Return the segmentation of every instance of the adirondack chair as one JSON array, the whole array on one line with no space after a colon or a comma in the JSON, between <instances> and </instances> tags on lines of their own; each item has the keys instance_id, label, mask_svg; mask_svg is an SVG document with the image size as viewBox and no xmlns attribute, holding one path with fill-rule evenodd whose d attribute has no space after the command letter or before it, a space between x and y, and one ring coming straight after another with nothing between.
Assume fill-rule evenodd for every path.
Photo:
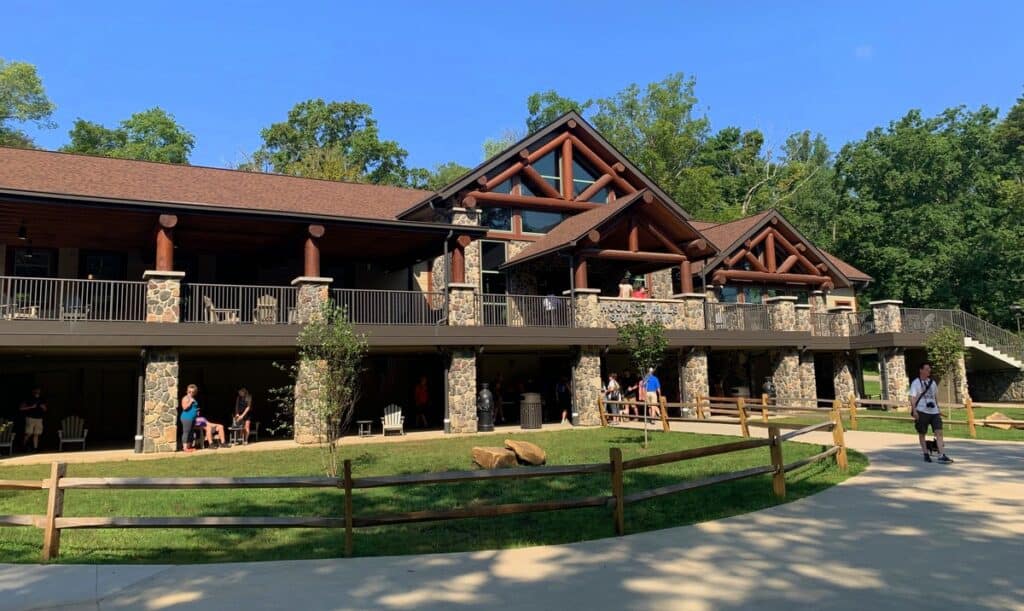
<instances>
[{"instance_id":1,"label":"adirondack chair","mask_svg":"<svg viewBox=\"0 0 1024 611\"><path fill-rule=\"evenodd\" d=\"M240 319L240 310L236 308L216 308L210 296L203 296L204 309L206 313L206 321L210 323L221 324L237 324Z\"/></svg>"},{"instance_id":2,"label":"adirondack chair","mask_svg":"<svg viewBox=\"0 0 1024 611\"><path fill-rule=\"evenodd\" d=\"M87 320L91 311L90 305L85 303L79 296L74 295L67 298L61 308L61 320Z\"/></svg>"},{"instance_id":3,"label":"adirondack chair","mask_svg":"<svg viewBox=\"0 0 1024 611\"><path fill-rule=\"evenodd\" d=\"M63 451L63 445L66 443L81 443L83 451L85 447L88 430L85 426L85 421L81 417L73 416L69 416L62 420L61 427L58 431L59 443L59 451Z\"/></svg>"},{"instance_id":4,"label":"adirondack chair","mask_svg":"<svg viewBox=\"0 0 1024 611\"><path fill-rule=\"evenodd\" d=\"M385 437L389 431L397 431L404 436L404 418L401 407L395 404L390 404L385 409L385 414L382 418L383 430Z\"/></svg>"},{"instance_id":5,"label":"adirondack chair","mask_svg":"<svg viewBox=\"0 0 1024 611\"><path fill-rule=\"evenodd\" d=\"M13 455L13 444L15 437L14 427L13 423L7 420L0 420L0 450L6 448L9 455Z\"/></svg>"},{"instance_id":6,"label":"adirondack chair","mask_svg":"<svg viewBox=\"0 0 1024 611\"><path fill-rule=\"evenodd\" d=\"M278 301L274 296L265 294L258 297L253 313L253 322L257 324L277 324Z\"/></svg>"}]
</instances>

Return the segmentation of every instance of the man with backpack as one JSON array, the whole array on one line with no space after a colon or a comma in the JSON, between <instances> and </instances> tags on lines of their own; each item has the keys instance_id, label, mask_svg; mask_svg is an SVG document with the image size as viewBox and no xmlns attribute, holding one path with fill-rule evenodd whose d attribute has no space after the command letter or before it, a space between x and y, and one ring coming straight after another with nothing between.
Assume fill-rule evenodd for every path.
<instances>
[{"instance_id":1,"label":"man with backpack","mask_svg":"<svg viewBox=\"0 0 1024 611\"><path fill-rule=\"evenodd\" d=\"M930 425L935 436L936 444L939 455L938 463L948 464L954 462L944 453L943 424L937 398L937 384L931 377L931 363L925 362L920 366L918 376L911 384L909 392L911 415L914 420L925 462L932 462L927 444L926 435Z\"/></svg>"}]
</instances>

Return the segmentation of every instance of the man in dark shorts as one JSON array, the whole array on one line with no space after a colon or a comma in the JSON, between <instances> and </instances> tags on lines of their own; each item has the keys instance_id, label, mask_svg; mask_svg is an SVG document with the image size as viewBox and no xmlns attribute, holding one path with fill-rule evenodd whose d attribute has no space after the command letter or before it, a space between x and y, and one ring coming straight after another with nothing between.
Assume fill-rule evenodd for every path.
<instances>
[{"instance_id":1,"label":"man in dark shorts","mask_svg":"<svg viewBox=\"0 0 1024 611\"><path fill-rule=\"evenodd\" d=\"M42 396L41 389L37 387L32 390L31 396L22 402L20 406L20 410L25 419L25 431L23 445L27 451L29 444L29 440L32 439L32 451L38 451L39 439L43 432L43 422L48 408L46 400Z\"/></svg>"},{"instance_id":2,"label":"man in dark shorts","mask_svg":"<svg viewBox=\"0 0 1024 611\"><path fill-rule=\"evenodd\" d=\"M937 384L931 377L931 363L925 362L920 366L918 376L911 384L909 392L911 415L914 420L925 462L932 462L927 446L926 435L930 425L936 439L936 443L939 454L938 462L946 464L954 462L944 453L943 424L937 398Z\"/></svg>"}]
</instances>

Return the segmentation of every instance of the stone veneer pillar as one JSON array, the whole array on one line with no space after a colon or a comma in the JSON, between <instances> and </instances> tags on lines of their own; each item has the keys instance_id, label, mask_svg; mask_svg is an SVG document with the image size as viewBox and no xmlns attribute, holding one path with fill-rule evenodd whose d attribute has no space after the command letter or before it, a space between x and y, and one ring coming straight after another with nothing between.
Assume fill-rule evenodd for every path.
<instances>
[{"instance_id":1,"label":"stone veneer pillar","mask_svg":"<svg viewBox=\"0 0 1024 611\"><path fill-rule=\"evenodd\" d=\"M970 396L966 371L966 366L965 355L962 353L957 362L954 373L953 386L955 396L956 403L963 404Z\"/></svg>"},{"instance_id":2,"label":"stone veneer pillar","mask_svg":"<svg viewBox=\"0 0 1024 611\"><path fill-rule=\"evenodd\" d=\"M882 395L884 399L901 401L908 396L909 381L906 371L905 355L903 348L882 348L877 351L882 384ZM903 302L898 300L881 300L871 302L875 329L875 333L902 333L902 325L901 306Z\"/></svg>"},{"instance_id":3,"label":"stone veneer pillar","mask_svg":"<svg viewBox=\"0 0 1024 611\"><path fill-rule=\"evenodd\" d=\"M482 312L477 303L477 285L468 282L464 283L451 283L448 288L448 326L477 326L481 325Z\"/></svg>"},{"instance_id":4,"label":"stone veneer pillar","mask_svg":"<svg viewBox=\"0 0 1024 611\"><path fill-rule=\"evenodd\" d=\"M795 304L795 330L809 333L813 332L813 327L810 304Z\"/></svg>"},{"instance_id":5,"label":"stone veneer pillar","mask_svg":"<svg viewBox=\"0 0 1024 611\"><path fill-rule=\"evenodd\" d=\"M814 397L804 397L804 388L801 380L800 359L800 351L794 347L781 347L773 352L773 381L777 400L779 404L795 406L803 405L806 400ZM764 300L769 309L769 323L772 331L781 332L791 332L796 330L796 296L778 296L768 298Z\"/></svg>"},{"instance_id":6,"label":"stone veneer pillar","mask_svg":"<svg viewBox=\"0 0 1024 611\"><path fill-rule=\"evenodd\" d=\"M143 451L147 453L160 452L173 452L177 449L179 402L179 360L177 351L164 349L160 350L146 350L144 377ZM181 318L181 284L185 272L148 270L142 276L147 281L146 304L146 323L179 323Z\"/></svg>"},{"instance_id":7,"label":"stone veneer pillar","mask_svg":"<svg viewBox=\"0 0 1024 611\"><path fill-rule=\"evenodd\" d=\"M464 282L475 287L482 287L481 272L482 268L481 251L481 244L479 240L473 240L465 249L465 275ZM469 226L476 226L480 225L481 209L452 208L452 225Z\"/></svg>"},{"instance_id":8,"label":"stone veneer pillar","mask_svg":"<svg viewBox=\"0 0 1024 611\"><path fill-rule=\"evenodd\" d=\"M825 313L827 309L827 300L825 292L821 290L815 290L810 293L808 301L808 306L809 304L811 314L816 314Z\"/></svg>"},{"instance_id":9,"label":"stone veneer pillar","mask_svg":"<svg viewBox=\"0 0 1024 611\"><path fill-rule=\"evenodd\" d=\"M831 335L835 337L847 337L851 336L853 327L854 311L853 306L838 306L828 309L830 330Z\"/></svg>"},{"instance_id":10,"label":"stone veneer pillar","mask_svg":"<svg viewBox=\"0 0 1024 611\"><path fill-rule=\"evenodd\" d=\"M295 382L293 432L294 442L301 444L312 444L326 441L316 419L314 406L320 399L320 373L325 365L321 362L302 359L298 364L297 378ZM297 288L296 314L295 322L303 324L313 320L320 315L320 308L330 299L330 285L333 279L323 277L299 276L290 283Z\"/></svg>"},{"instance_id":11,"label":"stone veneer pillar","mask_svg":"<svg viewBox=\"0 0 1024 611\"><path fill-rule=\"evenodd\" d=\"M576 289L572 291L566 291L562 294L571 297L574 311L574 321L577 328L606 328L608 324L601 310L598 297L600 293L600 289Z\"/></svg>"},{"instance_id":12,"label":"stone veneer pillar","mask_svg":"<svg viewBox=\"0 0 1024 611\"><path fill-rule=\"evenodd\" d=\"M844 402L848 401L851 395L857 396L854 374L855 370L853 362L853 356L846 351L842 351L833 353L833 379L835 398Z\"/></svg>"},{"instance_id":13,"label":"stone veneer pillar","mask_svg":"<svg viewBox=\"0 0 1024 611\"><path fill-rule=\"evenodd\" d=\"M693 346L681 351L679 357L679 381L681 393L681 400L685 403L695 402L701 397L709 395L708 365L708 353L706 347L698 346ZM683 302L684 319L680 328L687 330L704 331L706 327L705 320L705 305L707 298L706 293L683 293L672 297Z\"/></svg>"},{"instance_id":14,"label":"stone veneer pillar","mask_svg":"<svg viewBox=\"0 0 1024 611\"><path fill-rule=\"evenodd\" d=\"M447 420L445 424L446 432L455 433L470 433L477 432L477 408L476 404L477 386L477 377L476 350L471 347L452 348L447 373Z\"/></svg>"},{"instance_id":15,"label":"stone veneer pillar","mask_svg":"<svg viewBox=\"0 0 1024 611\"><path fill-rule=\"evenodd\" d=\"M815 359L815 354L809 350L804 350L799 353L799 373L801 385L801 395L809 407L814 407L812 398L816 398L817 394ZM795 330L800 332L813 333L812 310L812 304L794 304Z\"/></svg>"},{"instance_id":16,"label":"stone veneer pillar","mask_svg":"<svg viewBox=\"0 0 1024 611\"><path fill-rule=\"evenodd\" d=\"M574 425L589 426L595 426L600 424L600 418L598 400L602 393L601 362L601 347L595 346L583 346L578 348L579 352L572 368L572 400L573 404L572 421Z\"/></svg>"}]
</instances>

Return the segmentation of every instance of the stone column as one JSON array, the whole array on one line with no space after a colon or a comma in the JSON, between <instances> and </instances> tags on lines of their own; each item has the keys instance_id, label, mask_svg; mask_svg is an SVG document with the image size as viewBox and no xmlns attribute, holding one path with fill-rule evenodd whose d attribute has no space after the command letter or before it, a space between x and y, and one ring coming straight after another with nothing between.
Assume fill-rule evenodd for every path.
<instances>
[{"instance_id":1,"label":"stone column","mask_svg":"<svg viewBox=\"0 0 1024 611\"><path fill-rule=\"evenodd\" d=\"M143 279L147 280L146 307L146 322L157 323L176 323L181 321L180 305L181 301L181 283L186 273L175 271L163 271L149 270L144 272Z\"/></svg>"},{"instance_id":2,"label":"stone column","mask_svg":"<svg viewBox=\"0 0 1024 611\"><path fill-rule=\"evenodd\" d=\"M808 303L811 314L816 314L825 313L827 309L827 301L825 292L820 290L816 290L811 292Z\"/></svg>"},{"instance_id":3,"label":"stone column","mask_svg":"<svg viewBox=\"0 0 1024 611\"><path fill-rule=\"evenodd\" d=\"M882 300L870 302L873 314L875 333L898 333L902 331L902 326L901 307L903 302L898 300Z\"/></svg>"},{"instance_id":4,"label":"stone column","mask_svg":"<svg viewBox=\"0 0 1024 611\"><path fill-rule=\"evenodd\" d=\"M905 355L903 348L883 348L878 351L882 382L883 399L895 401L905 401L908 397L909 381L906 371Z\"/></svg>"},{"instance_id":5,"label":"stone column","mask_svg":"<svg viewBox=\"0 0 1024 611\"><path fill-rule=\"evenodd\" d=\"M955 368L952 373L953 377L953 387L955 395L955 399L958 404L963 404L970 396L966 371L966 364L965 357L962 353L958 360Z\"/></svg>"},{"instance_id":6,"label":"stone column","mask_svg":"<svg viewBox=\"0 0 1024 611\"><path fill-rule=\"evenodd\" d=\"M695 402L701 397L709 396L710 390L708 376L708 356L707 349L703 347L692 347L681 351L679 359L679 367L680 385L683 403L690 403Z\"/></svg>"},{"instance_id":7,"label":"stone column","mask_svg":"<svg viewBox=\"0 0 1024 611\"><path fill-rule=\"evenodd\" d=\"M147 453L162 452L174 452L177 448L178 433L179 377L179 364L178 353L173 350L151 350L146 351L145 368L143 451Z\"/></svg>"},{"instance_id":8,"label":"stone column","mask_svg":"<svg viewBox=\"0 0 1024 611\"><path fill-rule=\"evenodd\" d=\"M470 433L477 432L477 409L476 405L477 379L476 350L471 347L460 347L452 349L447 374L447 398L448 404L446 430L452 433Z\"/></svg>"},{"instance_id":9,"label":"stone column","mask_svg":"<svg viewBox=\"0 0 1024 611\"><path fill-rule=\"evenodd\" d=\"M840 400L845 403L851 395L857 396L854 375L854 366L851 355L847 352L835 352L833 355L833 378L835 398Z\"/></svg>"},{"instance_id":10,"label":"stone column","mask_svg":"<svg viewBox=\"0 0 1024 611\"><path fill-rule=\"evenodd\" d=\"M799 355L799 373L801 384L801 393L806 407L815 407L816 403L814 400L817 396L815 356L813 352L809 350L802 350Z\"/></svg>"},{"instance_id":11,"label":"stone column","mask_svg":"<svg viewBox=\"0 0 1024 611\"><path fill-rule=\"evenodd\" d=\"M660 270L650 273L651 282L649 288L651 297L657 299L670 299L673 295L672 268Z\"/></svg>"},{"instance_id":12,"label":"stone column","mask_svg":"<svg viewBox=\"0 0 1024 611\"><path fill-rule=\"evenodd\" d=\"M794 306L795 310L795 321L796 323L795 330L809 333L813 332L813 327L810 304L797 304Z\"/></svg>"},{"instance_id":13,"label":"stone column","mask_svg":"<svg viewBox=\"0 0 1024 611\"><path fill-rule=\"evenodd\" d=\"M482 323L481 318L482 314L480 305L477 298L477 285L469 282L457 283L452 282L448 288L448 324L452 326L478 326Z\"/></svg>"},{"instance_id":14,"label":"stone column","mask_svg":"<svg viewBox=\"0 0 1024 611\"><path fill-rule=\"evenodd\" d=\"M600 417L598 405L598 400L602 392L601 365L601 348L596 346L584 346L579 348L579 354L572 367L572 396L573 406L572 421L574 425L589 426L595 426L600 424Z\"/></svg>"},{"instance_id":15,"label":"stone column","mask_svg":"<svg viewBox=\"0 0 1024 611\"><path fill-rule=\"evenodd\" d=\"M794 347L781 347L773 353L773 379L777 401L784 405L803 405L806 399L813 399L813 394L809 397L805 397L801 375L799 350ZM769 312L769 323L772 331L781 332L791 332L796 330L796 296L779 296L765 299Z\"/></svg>"},{"instance_id":16,"label":"stone column","mask_svg":"<svg viewBox=\"0 0 1024 611\"><path fill-rule=\"evenodd\" d=\"M838 306L827 310L829 317L830 332L833 337L848 337L852 334L854 310L851 306Z\"/></svg>"},{"instance_id":17,"label":"stone column","mask_svg":"<svg viewBox=\"0 0 1024 611\"><path fill-rule=\"evenodd\" d=\"M586 289L578 288L573 291L566 291L562 294L571 297L573 302L575 323L577 328L610 328L611 324L602 313L598 297L600 293L600 289Z\"/></svg>"},{"instance_id":18,"label":"stone column","mask_svg":"<svg viewBox=\"0 0 1024 611\"><path fill-rule=\"evenodd\" d=\"M294 391L294 409L293 430L294 442L301 444L311 444L326 441L318 423L316 406L321 399L321 382L319 373L323 370L324 363L304 359L299 362ZM294 279L291 284L297 287L297 300L294 321L301 324L307 323L320 316L321 307L329 300L332 278L305 276L301 276Z\"/></svg>"},{"instance_id":19,"label":"stone column","mask_svg":"<svg viewBox=\"0 0 1024 611\"><path fill-rule=\"evenodd\" d=\"M482 287L481 271L482 267L481 256L481 246L479 240L474 240L465 247L465 275L464 282L475 287ZM459 208L452 208L452 224L463 226L478 226L480 223L481 211L477 209Z\"/></svg>"},{"instance_id":20,"label":"stone column","mask_svg":"<svg viewBox=\"0 0 1024 611\"><path fill-rule=\"evenodd\" d=\"M673 299L683 301L683 320L676 327L680 329L701 331L705 330L705 309L706 295L703 293L684 293L673 295Z\"/></svg>"}]
</instances>

